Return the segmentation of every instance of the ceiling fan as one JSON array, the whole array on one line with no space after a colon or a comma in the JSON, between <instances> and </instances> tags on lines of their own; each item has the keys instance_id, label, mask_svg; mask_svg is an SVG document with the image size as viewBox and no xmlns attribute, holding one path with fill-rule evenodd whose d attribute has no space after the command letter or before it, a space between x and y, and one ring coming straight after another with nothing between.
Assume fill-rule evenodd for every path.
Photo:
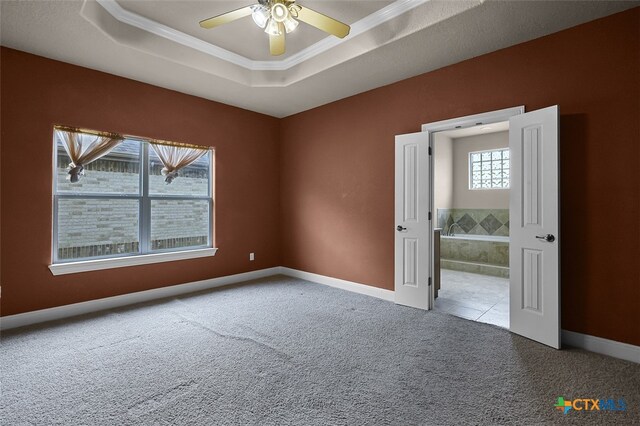
<instances>
[{"instance_id":1,"label":"ceiling fan","mask_svg":"<svg viewBox=\"0 0 640 426\"><path fill-rule=\"evenodd\" d=\"M308 8L297 4L295 0L259 0L259 3L238 9L200 21L200 27L210 29L233 21L251 15L255 23L269 34L270 48L271 55L282 55L285 51L285 33L289 33L297 27L300 20L332 35L342 38L349 34L350 29L348 25Z\"/></svg>"}]
</instances>

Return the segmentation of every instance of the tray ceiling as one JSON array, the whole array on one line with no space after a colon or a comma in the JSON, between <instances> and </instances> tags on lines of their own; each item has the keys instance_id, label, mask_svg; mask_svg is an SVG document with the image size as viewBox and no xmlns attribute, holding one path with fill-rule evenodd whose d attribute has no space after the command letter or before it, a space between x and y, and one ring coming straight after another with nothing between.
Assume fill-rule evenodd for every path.
<instances>
[{"instance_id":1,"label":"tray ceiling","mask_svg":"<svg viewBox=\"0 0 640 426\"><path fill-rule=\"evenodd\" d=\"M344 39L337 39L303 23L292 33L287 35L287 53L278 57L270 57L268 47L268 36L247 17L226 25L209 30L200 28L197 21L247 5L253 1L131 0L78 0L56 1L26 0L1 0L1 42L5 46L95 69L278 117L282 117L486 53L558 31L591 20L640 5L639 1L535 1L449 0L343 1L300 0L301 4L352 25L352 32Z\"/></svg>"},{"instance_id":2,"label":"tray ceiling","mask_svg":"<svg viewBox=\"0 0 640 426\"><path fill-rule=\"evenodd\" d=\"M275 58L269 54L268 36L253 21L250 16L211 30L201 28L198 24L200 20L228 12L252 3L252 0L240 1L194 1L164 2L161 8L155 2L135 0L118 0L117 2L123 9L147 18L204 41L256 61L281 61L327 37L327 34L311 26L303 24L287 36L287 51L283 56ZM301 4L339 20L350 25L387 6L394 1L306 1L302 0Z\"/></svg>"}]
</instances>

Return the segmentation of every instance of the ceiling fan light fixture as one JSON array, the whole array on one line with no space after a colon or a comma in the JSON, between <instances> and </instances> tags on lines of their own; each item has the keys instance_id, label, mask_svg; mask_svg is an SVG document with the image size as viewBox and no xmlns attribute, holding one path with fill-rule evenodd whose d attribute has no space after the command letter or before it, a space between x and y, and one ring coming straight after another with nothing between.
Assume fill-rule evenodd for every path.
<instances>
[{"instance_id":1,"label":"ceiling fan light fixture","mask_svg":"<svg viewBox=\"0 0 640 426\"><path fill-rule=\"evenodd\" d=\"M281 32L277 21L272 18L270 18L267 23L266 25L265 32L270 35L277 36L277 35L281 35Z\"/></svg>"},{"instance_id":2,"label":"ceiling fan light fixture","mask_svg":"<svg viewBox=\"0 0 640 426\"><path fill-rule=\"evenodd\" d=\"M262 5L255 5L251 7L252 11L252 17L255 23L261 28L265 28L269 19L270 15L268 8Z\"/></svg>"},{"instance_id":3,"label":"ceiling fan light fixture","mask_svg":"<svg viewBox=\"0 0 640 426\"><path fill-rule=\"evenodd\" d=\"M294 31L301 21L326 33L342 38L346 37L350 31L350 26L323 14L297 4L295 0L257 0L257 4L247 6L205 19L199 22L200 28L211 29L251 15L256 25L264 30L269 36L269 48L272 56L278 56L285 53L285 34Z\"/></svg>"},{"instance_id":4,"label":"ceiling fan light fixture","mask_svg":"<svg viewBox=\"0 0 640 426\"><path fill-rule=\"evenodd\" d=\"M282 22L286 20L289 16L289 12L286 6L282 3L277 2L272 5L271 10L271 17L277 22Z\"/></svg>"}]
</instances>

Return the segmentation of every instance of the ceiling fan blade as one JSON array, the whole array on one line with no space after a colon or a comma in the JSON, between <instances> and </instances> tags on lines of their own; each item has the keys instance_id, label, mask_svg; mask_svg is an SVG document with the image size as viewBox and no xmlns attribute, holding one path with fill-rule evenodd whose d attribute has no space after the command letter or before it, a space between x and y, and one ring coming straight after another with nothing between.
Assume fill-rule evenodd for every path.
<instances>
[{"instance_id":1,"label":"ceiling fan blade","mask_svg":"<svg viewBox=\"0 0 640 426\"><path fill-rule=\"evenodd\" d=\"M297 19L307 23L323 31L341 38L343 38L350 33L350 26L306 7L300 5L296 5L297 9Z\"/></svg>"},{"instance_id":2,"label":"ceiling fan blade","mask_svg":"<svg viewBox=\"0 0 640 426\"><path fill-rule=\"evenodd\" d=\"M247 6L242 8L206 19L199 22L200 26L207 29L210 29L223 24L229 23L236 20L252 14L251 6Z\"/></svg>"},{"instance_id":3,"label":"ceiling fan blade","mask_svg":"<svg viewBox=\"0 0 640 426\"><path fill-rule=\"evenodd\" d=\"M281 55L285 53L285 31L283 23L277 23L280 31L280 35L269 35L270 48L270 52L272 56L277 56Z\"/></svg>"}]
</instances>

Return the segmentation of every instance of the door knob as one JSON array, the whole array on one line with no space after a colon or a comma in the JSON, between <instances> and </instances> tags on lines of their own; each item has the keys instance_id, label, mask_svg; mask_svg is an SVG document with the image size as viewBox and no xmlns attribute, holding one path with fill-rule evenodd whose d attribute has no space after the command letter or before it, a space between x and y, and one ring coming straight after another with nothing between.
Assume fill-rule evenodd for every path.
<instances>
[{"instance_id":1,"label":"door knob","mask_svg":"<svg viewBox=\"0 0 640 426\"><path fill-rule=\"evenodd\" d=\"M554 242L555 240L555 236L551 234L548 234L544 235L540 235L535 237L538 239L543 240L547 242Z\"/></svg>"},{"instance_id":2,"label":"door knob","mask_svg":"<svg viewBox=\"0 0 640 426\"><path fill-rule=\"evenodd\" d=\"M396 229L398 230L396 231L401 231L399 232L406 230L407 228L400 225L398 225Z\"/></svg>"}]
</instances>

